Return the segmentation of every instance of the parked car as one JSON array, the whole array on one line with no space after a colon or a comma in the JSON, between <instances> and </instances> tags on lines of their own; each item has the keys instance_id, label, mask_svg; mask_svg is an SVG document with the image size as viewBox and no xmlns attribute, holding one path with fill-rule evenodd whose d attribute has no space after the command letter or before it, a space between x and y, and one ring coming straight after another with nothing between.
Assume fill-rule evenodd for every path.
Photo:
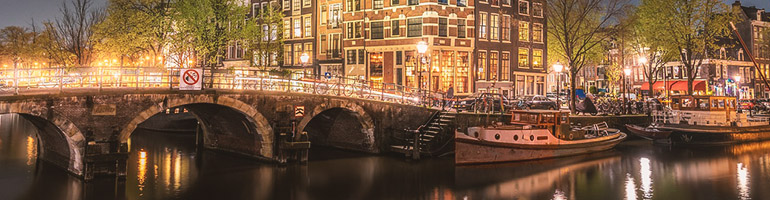
<instances>
[{"instance_id":1,"label":"parked car","mask_svg":"<svg viewBox=\"0 0 770 200\"><path fill-rule=\"evenodd\" d=\"M504 96L500 94L492 93L477 93L468 97L460 99L454 104L454 108L458 110L458 112L464 111L475 112L484 112L488 111L499 112L510 110L511 106L511 102Z\"/></svg>"},{"instance_id":2,"label":"parked car","mask_svg":"<svg viewBox=\"0 0 770 200\"><path fill-rule=\"evenodd\" d=\"M539 109L554 110L558 110L559 106L557 105L556 101L551 100L544 96L525 96L518 101L517 107L521 109Z\"/></svg>"}]
</instances>

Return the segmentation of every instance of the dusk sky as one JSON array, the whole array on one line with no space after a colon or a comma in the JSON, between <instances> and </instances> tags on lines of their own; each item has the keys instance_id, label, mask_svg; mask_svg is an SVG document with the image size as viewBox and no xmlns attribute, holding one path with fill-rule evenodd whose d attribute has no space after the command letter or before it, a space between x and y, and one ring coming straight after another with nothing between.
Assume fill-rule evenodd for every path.
<instances>
[{"instance_id":1,"label":"dusk sky","mask_svg":"<svg viewBox=\"0 0 770 200\"><path fill-rule=\"evenodd\" d=\"M0 23L0 27L10 26L14 25L19 26L29 26L32 18L37 22L56 18L60 15L59 10L62 0L0 0ZM754 5L760 8L770 8L770 0L741 0L742 4L746 6ZM97 2L96 6L104 6L108 0L94 0ZM723 0L730 5L734 0Z\"/></svg>"}]
</instances>

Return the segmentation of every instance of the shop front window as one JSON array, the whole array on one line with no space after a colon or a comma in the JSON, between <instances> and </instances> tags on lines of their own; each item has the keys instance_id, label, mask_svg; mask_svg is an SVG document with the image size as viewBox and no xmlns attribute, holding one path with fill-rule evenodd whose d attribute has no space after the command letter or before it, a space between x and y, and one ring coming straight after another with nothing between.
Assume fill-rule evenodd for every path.
<instances>
[{"instance_id":1,"label":"shop front window","mask_svg":"<svg viewBox=\"0 0 770 200\"><path fill-rule=\"evenodd\" d=\"M370 79L376 81L382 81L383 71L384 62L383 61L383 53L371 53L369 58L370 62L370 68L369 66L370 72Z\"/></svg>"}]
</instances>

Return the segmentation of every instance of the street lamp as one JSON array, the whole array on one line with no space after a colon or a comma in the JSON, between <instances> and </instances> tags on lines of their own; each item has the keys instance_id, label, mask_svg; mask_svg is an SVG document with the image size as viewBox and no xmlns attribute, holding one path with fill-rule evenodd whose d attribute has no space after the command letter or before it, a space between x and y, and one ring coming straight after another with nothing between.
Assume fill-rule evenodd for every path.
<instances>
[{"instance_id":1,"label":"street lamp","mask_svg":"<svg viewBox=\"0 0 770 200\"><path fill-rule=\"evenodd\" d=\"M563 71L564 67L564 66L557 61L553 66L553 69L557 76L557 85L556 98L557 104L561 109L560 95L561 77L561 72Z\"/></svg>"},{"instance_id":2,"label":"street lamp","mask_svg":"<svg viewBox=\"0 0 770 200\"><path fill-rule=\"evenodd\" d=\"M424 55L427 51L428 47L427 43L424 41L419 41L416 45L417 50L419 54L418 59L418 74L419 72L418 81L418 93L419 91L422 95L422 78L424 71L421 66Z\"/></svg>"},{"instance_id":3,"label":"street lamp","mask_svg":"<svg viewBox=\"0 0 770 200\"><path fill-rule=\"evenodd\" d=\"M302 53L300 57L301 64L303 69L302 70L304 71L305 64L307 63L309 59L309 55L306 53Z\"/></svg>"},{"instance_id":4,"label":"street lamp","mask_svg":"<svg viewBox=\"0 0 770 200\"><path fill-rule=\"evenodd\" d=\"M624 95L623 93L624 103L624 107L623 105L624 111L627 115L628 113L628 100L627 81L628 81L627 79L631 74L631 69L629 68L625 68L624 71L625 76L623 78L623 87Z\"/></svg>"}]
</instances>

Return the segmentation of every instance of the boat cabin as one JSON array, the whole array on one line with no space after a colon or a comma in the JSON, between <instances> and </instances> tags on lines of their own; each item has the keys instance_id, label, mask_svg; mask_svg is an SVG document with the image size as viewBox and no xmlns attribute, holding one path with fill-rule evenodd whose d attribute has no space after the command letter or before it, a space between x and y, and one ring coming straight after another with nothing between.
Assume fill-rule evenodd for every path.
<instances>
[{"instance_id":1,"label":"boat cabin","mask_svg":"<svg viewBox=\"0 0 770 200\"><path fill-rule=\"evenodd\" d=\"M511 124L523 126L531 126L532 129L547 129L551 131L556 138L575 138L576 136L569 137L570 131L569 111L536 110L513 110L511 114Z\"/></svg>"},{"instance_id":2,"label":"boat cabin","mask_svg":"<svg viewBox=\"0 0 770 200\"><path fill-rule=\"evenodd\" d=\"M736 97L720 96L700 96L682 95L680 96L671 96L671 106L673 110L694 111L717 111L736 110Z\"/></svg>"}]
</instances>

